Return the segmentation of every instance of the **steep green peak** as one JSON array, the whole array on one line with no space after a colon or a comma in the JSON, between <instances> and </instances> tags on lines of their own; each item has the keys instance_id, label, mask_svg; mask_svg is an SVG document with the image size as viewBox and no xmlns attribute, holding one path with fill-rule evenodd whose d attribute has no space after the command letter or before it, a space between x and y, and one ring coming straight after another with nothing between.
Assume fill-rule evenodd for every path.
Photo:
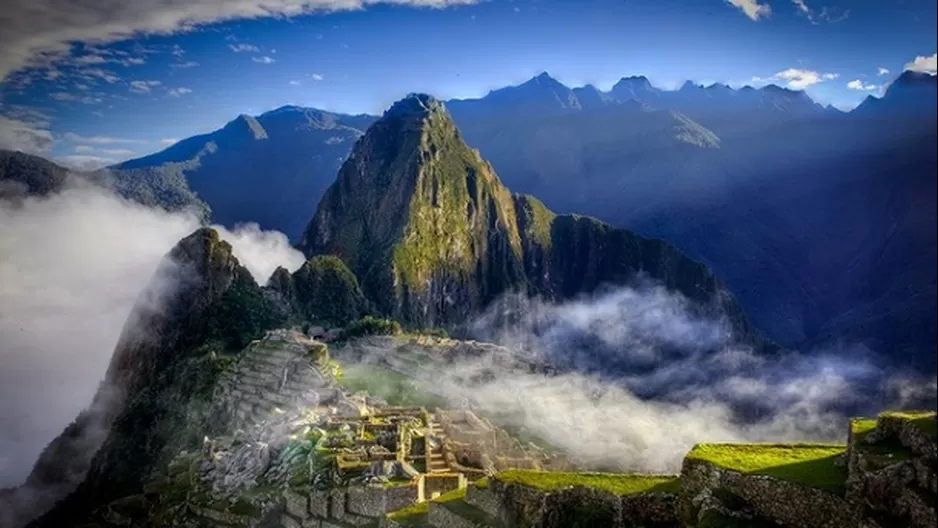
<instances>
[{"instance_id":1,"label":"steep green peak","mask_svg":"<svg viewBox=\"0 0 938 528\"><path fill-rule=\"evenodd\" d=\"M299 245L306 255L331 254L340 257L361 282L363 291L383 312L412 322L431 323L465 315L452 310L457 303L475 306L501 290L522 280L520 261L522 250L514 205L511 194L477 150L467 146L444 104L428 95L413 94L392 105L359 140L335 181L323 198ZM466 293L461 300L452 294L444 307L435 301L441 289L456 289Z\"/></svg>"}]
</instances>

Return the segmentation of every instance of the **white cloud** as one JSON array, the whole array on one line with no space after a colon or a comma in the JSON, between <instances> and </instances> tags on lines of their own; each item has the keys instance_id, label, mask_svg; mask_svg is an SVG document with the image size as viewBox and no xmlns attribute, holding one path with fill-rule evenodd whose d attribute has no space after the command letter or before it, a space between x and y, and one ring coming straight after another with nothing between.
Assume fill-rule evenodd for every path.
<instances>
[{"instance_id":1,"label":"white cloud","mask_svg":"<svg viewBox=\"0 0 938 528\"><path fill-rule=\"evenodd\" d=\"M752 82L770 82L781 81L785 82L787 87L794 89L802 89L825 81L837 79L840 74L832 73L823 73L805 69L794 68L790 68L766 78L758 77L753 77Z\"/></svg>"},{"instance_id":2,"label":"white cloud","mask_svg":"<svg viewBox=\"0 0 938 528\"><path fill-rule=\"evenodd\" d=\"M881 66L878 70L877 75L880 76L888 75L890 72L890 70L886 68L882 67Z\"/></svg>"},{"instance_id":3,"label":"white cloud","mask_svg":"<svg viewBox=\"0 0 938 528\"><path fill-rule=\"evenodd\" d=\"M0 48L4 51L0 59L0 79L6 79L10 73L29 66L47 67L70 54L73 42L94 42L100 44L123 40L142 34L164 34L187 30L202 24L235 19L251 19L284 16L288 17L311 13L361 9L379 3L401 4L410 6L440 8L452 5L477 3L478 0L161 0L78 2L63 2L56 0L8 0L3 7L4 16L0 20Z\"/></svg>"},{"instance_id":4,"label":"white cloud","mask_svg":"<svg viewBox=\"0 0 938 528\"><path fill-rule=\"evenodd\" d=\"M81 185L44 198L28 198L15 205L0 199L0 247L4 247L0 272L0 360L0 488L21 483L41 450L90 402L105 371L132 307L150 282L165 254L181 239L199 226L196 218L182 214L171 214L123 200L103 189ZM235 257L263 284L278 264L294 271L305 260L281 233L261 232L256 225L230 231L218 228L221 237L231 243Z\"/></svg>"},{"instance_id":5,"label":"white cloud","mask_svg":"<svg viewBox=\"0 0 938 528\"><path fill-rule=\"evenodd\" d=\"M51 145L54 138L50 131L44 128L43 123L39 122L33 122L0 115L0 148L24 152L31 154L43 154Z\"/></svg>"},{"instance_id":6,"label":"white cloud","mask_svg":"<svg viewBox=\"0 0 938 528\"><path fill-rule=\"evenodd\" d=\"M808 6L804 0L792 0L792 2L797 8L799 14L807 18L813 24L817 24L821 21L831 23L836 23L846 19L849 15L850 11L835 7L824 6L819 14L817 13Z\"/></svg>"},{"instance_id":7,"label":"white cloud","mask_svg":"<svg viewBox=\"0 0 938 528\"><path fill-rule=\"evenodd\" d=\"M147 141L142 140L104 136L82 136L68 131L63 138L67 141L77 143L86 143L102 145L107 144L145 144Z\"/></svg>"},{"instance_id":8,"label":"white cloud","mask_svg":"<svg viewBox=\"0 0 938 528\"><path fill-rule=\"evenodd\" d=\"M57 163L72 170L85 172L90 171L94 171L113 164L118 163L117 159L91 155L83 154L81 155L73 155L57 157L54 161Z\"/></svg>"},{"instance_id":9,"label":"white cloud","mask_svg":"<svg viewBox=\"0 0 938 528\"><path fill-rule=\"evenodd\" d=\"M162 146L170 146L178 142L179 140L175 138L164 138L159 140L159 144Z\"/></svg>"},{"instance_id":10,"label":"white cloud","mask_svg":"<svg viewBox=\"0 0 938 528\"><path fill-rule=\"evenodd\" d=\"M103 99L97 96L76 94L68 92L54 92L49 94L52 99L63 102L79 102L85 104L96 104L101 103Z\"/></svg>"},{"instance_id":11,"label":"white cloud","mask_svg":"<svg viewBox=\"0 0 938 528\"><path fill-rule=\"evenodd\" d=\"M938 68L938 54L934 54L930 56L918 56L912 61L903 66L905 71L913 71L935 75Z\"/></svg>"},{"instance_id":12,"label":"white cloud","mask_svg":"<svg viewBox=\"0 0 938 528\"><path fill-rule=\"evenodd\" d=\"M314 81L320 81L324 80L324 76L322 74L314 73L310 75Z\"/></svg>"},{"instance_id":13,"label":"white cloud","mask_svg":"<svg viewBox=\"0 0 938 528\"><path fill-rule=\"evenodd\" d=\"M296 80L292 80L287 83L290 85L294 86L298 86L302 83L300 81Z\"/></svg>"},{"instance_id":14,"label":"white cloud","mask_svg":"<svg viewBox=\"0 0 938 528\"><path fill-rule=\"evenodd\" d=\"M181 97L181 96L192 92L192 90L188 88L184 87L179 87L170 90L169 95L173 97Z\"/></svg>"},{"instance_id":15,"label":"white cloud","mask_svg":"<svg viewBox=\"0 0 938 528\"><path fill-rule=\"evenodd\" d=\"M240 43L238 44L230 44L229 47L231 50L237 53L244 52L258 52L261 50L257 46L249 44Z\"/></svg>"},{"instance_id":16,"label":"white cloud","mask_svg":"<svg viewBox=\"0 0 938 528\"><path fill-rule=\"evenodd\" d=\"M752 20L756 21L760 19L771 15L771 7L766 3L762 3L758 0L725 0L726 2L739 9L748 17Z\"/></svg>"},{"instance_id":17,"label":"white cloud","mask_svg":"<svg viewBox=\"0 0 938 528\"><path fill-rule=\"evenodd\" d=\"M155 80L136 80L130 82L130 91L137 93L149 93L154 86L159 86L162 82Z\"/></svg>"},{"instance_id":18,"label":"white cloud","mask_svg":"<svg viewBox=\"0 0 938 528\"><path fill-rule=\"evenodd\" d=\"M852 90L865 91L878 91L882 86L878 85L866 83L858 79L855 79L847 83L847 87Z\"/></svg>"},{"instance_id":19,"label":"white cloud","mask_svg":"<svg viewBox=\"0 0 938 528\"><path fill-rule=\"evenodd\" d=\"M268 56L264 56L260 57L252 57L252 61L257 62L255 63L270 64L277 62L272 58Z\"/></svg>"},{"instance_id":20,"label":"white cloud","mask_svg":"<svg viewBox=\"0 0 938 528\"><path fill-rule=\"evenodd\" d=\"M197 67L201 64L195 61L186 61L186 62L170 64L170 68L182 69L187 68L192 68Z\"/></svg>"}]
</instances>

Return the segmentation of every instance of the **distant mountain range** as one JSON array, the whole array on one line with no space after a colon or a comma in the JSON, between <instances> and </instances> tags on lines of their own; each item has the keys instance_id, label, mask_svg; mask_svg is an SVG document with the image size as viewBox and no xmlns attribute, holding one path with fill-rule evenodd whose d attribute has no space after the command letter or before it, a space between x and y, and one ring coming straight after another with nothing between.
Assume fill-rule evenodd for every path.
<instances>
[{"instance_id":1,"label":"distant mountain range","mask_svg":"<svg viewBox=\"0 0 938 528\"><path fill-rule=\"evenodd\" d=\"M689 82L673 92L657 89L643 77L624 77L606 93L591 86L571 89L544 73L520 85L494 90L482 98L444 102L466 143L478 149L512 190L537 196L554 211L586 213L646 236L663 238L711 267L733 291L759 330L788 345L820 346L835 338L864 341L884 353L934 366L936 339L936 208L935 203L936 77L905 71L880 98L871 97L849 114L818 104L803 92L773 86L734 89L720 84L701 86ZM252 220L299 240L309 218L344 160L376 116L351 116L298 107L285 107L254 117L240 116L217 132L186 139L161 152L112 167L111 178L154 202L166 196L166 208L210 206L213 220L228 225Z\"/></svg>"}]
</instances>

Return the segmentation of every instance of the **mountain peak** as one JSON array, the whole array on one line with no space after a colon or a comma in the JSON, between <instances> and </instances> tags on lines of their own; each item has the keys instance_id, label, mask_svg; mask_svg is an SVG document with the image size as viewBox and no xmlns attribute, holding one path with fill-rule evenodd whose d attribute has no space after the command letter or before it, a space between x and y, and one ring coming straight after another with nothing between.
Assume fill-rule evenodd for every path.
<instances>
[{"instance_id":1,"label":"mountain peak","mask_svg":"<svg viewBox=\"0 0 938 528\"><path fill-rule=\"evenodd\" d=\"M445 111L443 103L432 96L427 94L417 93L412 93L393 104L384 114L385 117L406 118L410 117L417 118L421 118L429 115L434 112Z\"/></svg>"},{"instance_id":2,"label":"mountain peak","mask_svg":"<svg viewBox=\"0 0 938 528\"><path fill-rule=\"evenodd\" d=\"M263 126L258 122L256 118L246 114L240 114L239 116L227 124L223 129L224 130L234 134L248 134L256 140L267 139L267 133Z\"/></svg>"},{"instance_id":3,"label":"mountain peak","mask_svg":"<svg viewBox=\"0 0 938 528\"><path fill-rule=\"evenodd\" d=\"M679 91L686 91L695 90L701 87L693 82L694 81L686 80L680 88Z\"/></svg>"}]
</instances>

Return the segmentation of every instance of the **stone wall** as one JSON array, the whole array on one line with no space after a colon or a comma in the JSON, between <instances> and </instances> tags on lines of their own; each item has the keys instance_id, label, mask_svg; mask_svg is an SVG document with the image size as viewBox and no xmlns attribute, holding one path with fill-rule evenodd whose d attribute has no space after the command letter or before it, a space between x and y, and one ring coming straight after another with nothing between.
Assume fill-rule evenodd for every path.
<instances>
[{"instance_id":1,"label":"stone wall","mask_svg":"<svg viewBox=\"0 0 938 528\"><path fill-rule=\"evenodd\" d=\"M859 438L851 428L848 446L848 466L849 474L846 497L861 514L880 519L880 524L908 526L912 528L932 528L938 524L935 507L935 498L938 493L938 479L936 475L936 461L935 440L919 427L907 420L886 416L878 419L876 428Z\"/></svg>"},{"instance_id":2,"label":"stone wall","mask_svg":"<svg viewBox=\"0 0 938 528\"><path fill-rule=\"evenodd\" d=\"M843 498L830 492L796 484L765 475L746 474L723 468L709 462L693 458L685 458L681 474L681 485L678 502L679 511L687 526L691 526L708 511L720 509L720 493L740 498L757 516L774 520L781 524L795 528L837 528L870 526L862 521L855 509Z\"/></svg>"},{"instance_id":3,"label":"stone wall","mask_svg":"<svg viewBox=\"0 0 938 528\"><path fill-rule=\"evenodd\" d=\"M450 474L426 474L421 476L418 485L424 489L422 495L426 501L434 498L437 494L441 495L454 490L467 486L466 477L461 474L455 473Z\"/></svg>"},{"instance_id":4,"label":"stone wall","mask_svg":"<svg viewBox=\"0 0 938 528\"><path fill-rule=\"evenodd\" d=\"M431 502L429 506L428 517L429 524L435 527L456 528L489 528L482 525L474 523L454 513L443 504Z\"/></svg>"},{"instance_id":5,"label":"stone wall","mask_svg":"<svg viewBox=\"0 0 938 528\"><path fill-rule=\"evenodd\" d=\"M289 490L284 493L284 512L281 518L282 528L333 526L372 526L388 512L397 510L417 502L419 488L414 484L395 487L354 487L304 493Z\"/></svg>"},{"instance_id":6,"label":"stone wall","mask_svg":"<svg viewBox=\"0 0 938 528\"><path fill-rule=\"evenodd\" d=\"M601 526L611 528L623 528L637 526L664 528L674 528L679 526L676 507L677 496L666 493L645 493L621 496L606 491L584 487L574 487L553 491L545 491L518 484L501 482L496 478L491 481L487 488L481 489L471 486L467 489L466 502L510 526L534 526L546 528L564 528L575 525L584 526Z\"/></svg>"}]
</instances>

